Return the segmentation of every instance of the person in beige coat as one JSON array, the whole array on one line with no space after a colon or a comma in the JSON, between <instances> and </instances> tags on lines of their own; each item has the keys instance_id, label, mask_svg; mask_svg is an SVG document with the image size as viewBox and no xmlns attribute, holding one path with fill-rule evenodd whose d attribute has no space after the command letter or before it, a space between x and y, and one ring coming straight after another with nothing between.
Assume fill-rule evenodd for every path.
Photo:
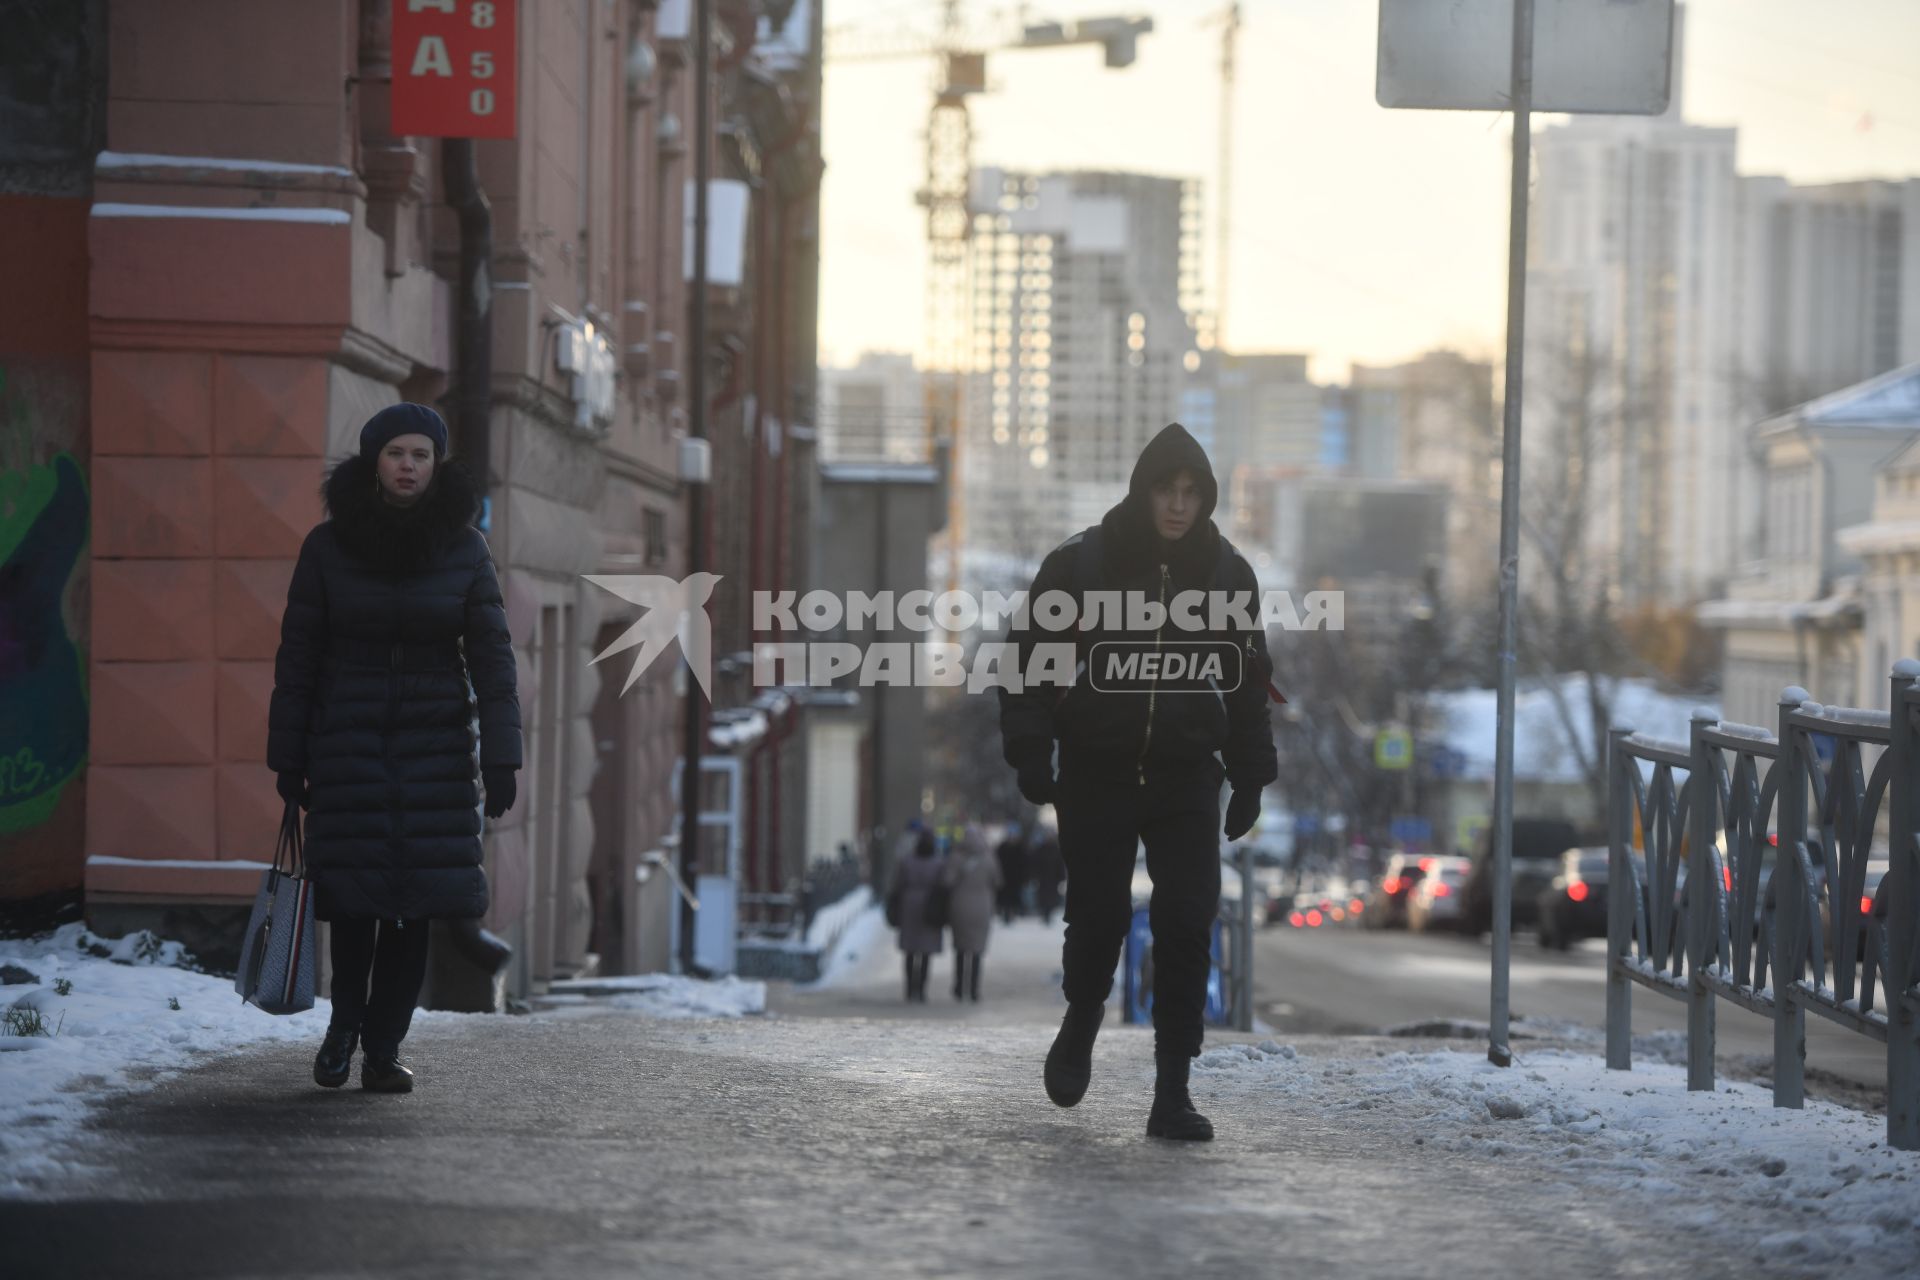
<instances>
[{"instance_id":1,"label":"person in beige coat","mask_svg":"<svg viewBox=\"0 0 1920 1280\"><path fill-rule=\"evenodd\" d=\"M970 997L975 1003L980 1000L981 964L994 918L997 896L1003 882L1001 868L979 826L968 824L947 859L942 878L950 891L950 928L956 953L953 995L956 1000Z\"/></svg>"}]
</instances>

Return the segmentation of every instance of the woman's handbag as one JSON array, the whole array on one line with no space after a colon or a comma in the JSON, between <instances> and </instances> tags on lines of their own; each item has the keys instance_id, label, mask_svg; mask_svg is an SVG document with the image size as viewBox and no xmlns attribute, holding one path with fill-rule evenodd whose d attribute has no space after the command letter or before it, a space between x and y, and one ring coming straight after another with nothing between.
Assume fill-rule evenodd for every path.
<instances>
[{"instance_id":1,"label":"woman's handbag","mask_svg":"<svg viewBox=\"0 0 1920 1280\"><path fill-rule=\"evenodd\" d=\"M234 984L238 994L269 1014L292 1014L312 1009L315 1001L315 927L312 882L307 878L302 849L299 807L288 801L276 845L273 866L265 873L243 936L239 970Z\"/></svg>"},{"instance_id":2,"label":"woman's handbag","mask_svg":"<svg viewBox=\"0 0 1920 1280\"><path fill-rule=\"evenodd\" d=\"M904 883L895 883L885 901L885 921L890 928L897 929L901 926L904 897Z\"/></svg>"},{"instance_id":3,"label":"woman's handbag","mask_svg":"<svg viewBox=\"0 0 1920 1280\"><path fill-rule=\"evenodd\" d=\"M951 908L951 888L943 882L934 884L929 893L924 907L923 920L926 925L935 929L946 928L950 922Z\"/></svg>"}]
</instances>

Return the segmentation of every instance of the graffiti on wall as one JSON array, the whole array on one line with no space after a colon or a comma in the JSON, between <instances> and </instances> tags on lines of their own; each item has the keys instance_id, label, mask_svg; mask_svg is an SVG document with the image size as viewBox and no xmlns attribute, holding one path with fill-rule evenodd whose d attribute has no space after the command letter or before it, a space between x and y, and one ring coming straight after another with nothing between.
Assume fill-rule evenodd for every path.
<instances>
[{"instance_id":1,"label":"graffiti on wall","mask_svg":"<svg viewBox=\"0 0 1920 1280\"><path fill-rule=\"evenodd\" d=\"M90 503L82 469L71 453L61 452L44 464L28 463L32 434L25 400L8 395L4 375L0 372L0 428L4 429L4 448L0 448L0 835L43 824L53 814L62 790L83 768L87 749L88 717L84 662L63 608L63 597L87 545Z\"/></svg>"}]
</instances>

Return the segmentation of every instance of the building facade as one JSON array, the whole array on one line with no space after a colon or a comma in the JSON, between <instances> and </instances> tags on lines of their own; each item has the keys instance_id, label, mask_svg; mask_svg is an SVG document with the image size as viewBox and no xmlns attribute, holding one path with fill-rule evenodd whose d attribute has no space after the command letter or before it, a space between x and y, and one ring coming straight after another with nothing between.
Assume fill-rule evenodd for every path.
<instances>
[{"instance_id":1,"label":"building facade","mask_svg":"<svg viewBox=\"0 0 1920 1280\"><path fill-rule=\"evenodd\" d=\"M1881 705L1888 668L1913 642L1896 634L1904 612L1895 572L1904 544L1898 517L1908 465L1900 462L1920 436L1920 366L1909 366L1814 401L1763 423L1754 440L1765 469L1763 557L1746 565L1724 598L1702 604L1701 623L1726 633L1722 697L1727 717L1741 723L1771 725L1781 690L1797 684L1825 704ZM1878 600L1878 617L1869 629L1865 624L1870 600ZM1871 577L1877 596L1863 585Z\"/></svg>"},{"instance_id":2,"label":"building facade","mask_svg":"<svg viewBox=\"0 0 1920 1280\"><path fill-rule=\"evenodd\" d=\"M182 5L94 4L91 105L74 126L72 189L27 212L84 238L47 294L85 299L80 383L68 434L36 432L36 451L72 454L92 495L87 550L54 614L84 662L90 730L82 821L62 844L99 928L154 924L219 954L271 853L281 805L264 762L266 708L287 580L302 537L321 517L319 479L372 412L404 398L443 406L459 452L491 478L485 527L507 596L527 738L517 806L487 831L492 930L514 945L511 991L594 969L653 969L667 962L671 885L638 872L673 839L684 678L662 661L627 688L621 663L594 659L638 614L582 574L685 573L688 547L680 446L689 428L687 198L695 146L711 149L714 179L746 197L715 200L709 427L717 442L710 503L770 518L717 522L708 566L746 586L805 572L790 535L808 527L818 160L818 6L718 3L711 136L695 139L690 9L685 0L519 4L516 17L516 136L473 144L491 222L486 283L463 280L445 143L392 131L392 0L206 1ZM488 456L454 406L461 377L453 336L463 289L489 303ZM714 601L744 651L744 601ZM0 830L0 864L14 864L15 835ZM25 299L0 304L13 323Z\"/></svg>"},{"instance_id":3,"label":"building facade","mask_svg":"<svg viewBox=\"0 0 1920 1280\"><path fill-rule=\"evenodd\" d=\"M1200 364L1194 327L1183 305L1193 219L1192 184L1179 179L1110 172L1028 174L983 167L974 172L971 202L972 349L962 439L954 465L968 553L1039 557L1073 532L1095 522L1125 492L1133 463L1151 435L1179 417L1186 374Z\"/></svg>"}]
</instances>

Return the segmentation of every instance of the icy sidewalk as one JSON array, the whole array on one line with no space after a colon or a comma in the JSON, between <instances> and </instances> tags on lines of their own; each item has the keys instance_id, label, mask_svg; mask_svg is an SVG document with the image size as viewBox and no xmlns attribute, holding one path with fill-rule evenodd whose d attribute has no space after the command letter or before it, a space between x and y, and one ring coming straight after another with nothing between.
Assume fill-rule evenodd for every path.
<instances>
[{"instance_id":1,"label":"icy sidewalk","mask_svg":"<svg viewBox=\"0 0 1920 1280\"><path fill-rule=\"evenodd\" d=\"M38 989L70 973L66 1031L45 1046L0 1054L9 1151L28 1155L0 1209L10 1275L782 1276L1045 1276L1071 1280L1169 1276L1526 1274L1882 1277L1910 1273L1920 1242L1920 1155L1885 1150L1882 1119L1821 1104L1782 1113L1751 1085L1689 1096L1681 1067L1653 1064L1611 1074L1587 1051L1529 1048L1504 1072L1478 1053L1383 1038L1302 1038L1286 1043L1214 1033L1194 1069L1193 1094L1221 1134L1211 1145L1155 1143L1142 1133L1153 1080L1149 1032L1110 1021L1097 1046L1093 1090L1075 1110L1053 1108L1040 1088L1057 934L1029 922L996 940L983 1005L947 1001L937 975L929 1005L900 1005L885 935L867 930L837 992L774 994L771 1016L687 1017L698 994L656 980L536 1017L424 1016L407 1046L420 1089L404 1099L316 1089L308 1079L313 1033L240 1007L218 978L53 954ZM170 1074L131 1094L108 1089L157 1065L118 1058L15 1107L29 1059L139 1044ZM256 1039L232 1054L203 1054L236 1025Z\"/></svg>"}]
</instances>

